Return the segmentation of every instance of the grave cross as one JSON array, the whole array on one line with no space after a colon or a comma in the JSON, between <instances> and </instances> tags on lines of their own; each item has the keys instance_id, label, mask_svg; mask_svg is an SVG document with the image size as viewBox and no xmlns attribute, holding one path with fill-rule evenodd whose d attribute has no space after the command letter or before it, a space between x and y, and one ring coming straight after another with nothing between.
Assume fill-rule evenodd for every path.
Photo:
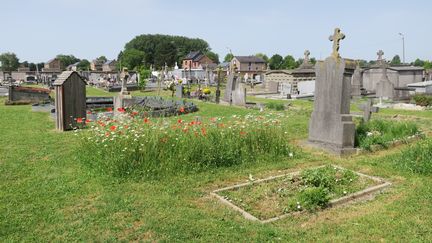
<instances>
[{"instance_id":1,"label":"grave cross","mask_svg":"<svg viewBox=\"0 0 432 243\"><path fill-rule=\"evenodd\" d=\"M335 28L334 32L335 33L328 38L330 39L328 40L333 41L333 49L332 56L336 58L339 58L340 56L338 51L339 51L340 44L339 42L345 38L345 36L341 31L339 28Z\"/></svg>"},{"instance_id":2,"label":"grave cross","mask_svg":"<svg viewBox=\"0 0 432 243\"><path fill-rule=\"evenodd\" d=\"M304 55L304 59L303 63L306 64L310 63L309 62L309 58L310 52L309 50L305 50Z\"/></svg>"},{"instance_id":3,"label":"grave cross","mask_svg":"<svg viewBox=\"0 0 432 243\"><path fill-rule=\"evenodd\" d=\"M381 50L380 49L377 53L378 57L378 61L384 60L382 58L382 57L384 54L385 53Z\"/></svg>"},{"instance_id":4,"label":"grave cross","mask_svg":"<svg viewBox=\"0 0 432 243\"><path fill-rule=\"evenodd\" d=\"M372 99L368 99L368 101L364 104L360 105L359 108L360 109L364 111L363 117L363 121L366 122L368 122L370 120L372 113L377 113L379 110L379 108L373 106L373 102Z\"/></svg>"}]
</instances>

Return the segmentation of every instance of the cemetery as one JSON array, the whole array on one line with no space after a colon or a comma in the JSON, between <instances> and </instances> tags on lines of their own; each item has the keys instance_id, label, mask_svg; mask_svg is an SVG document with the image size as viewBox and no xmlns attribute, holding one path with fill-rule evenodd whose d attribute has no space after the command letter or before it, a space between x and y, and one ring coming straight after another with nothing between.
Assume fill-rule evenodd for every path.
<instances>
[{"instance_id":1,"label":"cemetery","mask_svg":"<svg viewBox=\"0 0 432 243\"><path fill-rule=\"evenodd\" d=\"M128 42L115 60L108 60L105 56L95 59L82 69L83 61L59 55L32 72L29 65L5 71L3 60L0 91L0 169L2 180L0 187L0 240L5 242L26 241L92 241L187 242L192 241L217 242L402 241L429 242L432 238L432 189L430 185L432 173L432 81L423 67L387 62L382 49L373 52L374 60L366 65L359 57L347 57L345 44L352 37L338 27L328 30L329 38L318 35L310 42L322 42L327 54L316 60L306 48L301 48L300 60L280 57L279 64L262 54L253 56L234 55L231 48L224 63L216 62L208 44L200 39L163 35L140 35ZM20 82L29 76L35 76L36 82ZM204 46L208 48L190 49L193 45Z\"/></svg>"}]
</instances>

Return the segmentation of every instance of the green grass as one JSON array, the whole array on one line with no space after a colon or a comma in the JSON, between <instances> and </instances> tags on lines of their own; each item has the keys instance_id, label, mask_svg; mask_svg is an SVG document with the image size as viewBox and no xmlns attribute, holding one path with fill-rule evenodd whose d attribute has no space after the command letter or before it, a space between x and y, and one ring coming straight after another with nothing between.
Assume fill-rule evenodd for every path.
<instances>
[{"instance_id":1,"label":"green grass","mask_svg":"<svg viewBox=\"0 0 432 243\"><path fill-rule=\"evenodd\" d=\"M120 180L91 170L79 160L80 139L70 132L62 133L54 131L54 123L47 113L32 113L30 106L4 106L4 98L0 102L0 171L1 175L0 192L0 242L43 241L147 241L178 242L189 241L212 242L259 242L280 241L284 242L335 241L432 241L432 211L432 179L430 174L412 173L394 166L395 158L399 152L399 147L380 152L341 159L337 157L312 151L305 151L302 158L273 160L266 163L244 164L217 168L193 174L174 175L150 181ZM257 178L329 163L341 165L346 168L385 178L393 183L391 189L369 202L355 204L341 208L333 208L312 214L307 213L266 225L250 222L209 196L211 190L246 181L250 173ZM294 141L306 138L308 119L311 109L294 101L293 108L283 113L291 117L286 123L287 137ZM197 102L200 112L185 116L191 118L195 116L208 117L259 112L244 109ZM417 112L402 112L386 109L380 117L391 118L397 114L403 114L431 129L431 111Z\"/></svg>"}]
</instances>

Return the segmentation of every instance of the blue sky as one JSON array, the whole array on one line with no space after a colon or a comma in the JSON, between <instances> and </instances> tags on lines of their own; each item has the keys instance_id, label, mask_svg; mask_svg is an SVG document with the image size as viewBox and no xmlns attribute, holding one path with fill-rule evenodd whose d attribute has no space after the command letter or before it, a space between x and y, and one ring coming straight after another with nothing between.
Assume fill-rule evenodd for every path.
<instances>
[{"instance_id":1,"label":"blue sky","mask_svg":"<svg viewBox=\"0 0 432 243\"><path fill-rule=\"evenodd\" d=\"M327 37L339 26L346 37L341 43L340 53L342 57L357 59L376 59L376 52L380 49L384 50L386 59L390 59L396 54L402 55L402 42L398 32L405 34L406 52L406 61L412 61L416 58L432 60L432 44L431 17L432 1L428 0L384 0L380 1L366 0L360 1L324 0L294 1L260 0L220 0L216 1L192 0L177 1L171 0L0 0L0 16L2 23L2 31L0 39L0 52L15 52L22 61L26 60L34 62L46 61L58 54L72 54L80 58L92 59L101 55L114 59L123 48L125 43L140 34L170 34L201 38L207 41L213 50L223 58L230 48L235 55L247 55L262 52L270 56L277 52L283 56L290 54L297 58L302 57L304 50L309 49L312 57L324 58L331 53L331 44Z\"/></svg>"}]
</instances>

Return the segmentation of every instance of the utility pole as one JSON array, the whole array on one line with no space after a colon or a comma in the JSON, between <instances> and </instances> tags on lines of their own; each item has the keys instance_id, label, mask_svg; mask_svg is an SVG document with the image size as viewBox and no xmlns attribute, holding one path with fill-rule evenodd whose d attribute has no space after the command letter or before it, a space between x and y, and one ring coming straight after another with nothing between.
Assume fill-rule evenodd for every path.
<instances>
[{"instance_id":1,"label":"utility pole","mask_svg":"<svg viewBox=\"0 0 432 243\"><path fill-rule=\"evenodd\" d=\"M405 48L404 35L401 33L398 34L400 35L402 39L403 51L403 65L405 62Z\"/></svg>"}]
</instances>

